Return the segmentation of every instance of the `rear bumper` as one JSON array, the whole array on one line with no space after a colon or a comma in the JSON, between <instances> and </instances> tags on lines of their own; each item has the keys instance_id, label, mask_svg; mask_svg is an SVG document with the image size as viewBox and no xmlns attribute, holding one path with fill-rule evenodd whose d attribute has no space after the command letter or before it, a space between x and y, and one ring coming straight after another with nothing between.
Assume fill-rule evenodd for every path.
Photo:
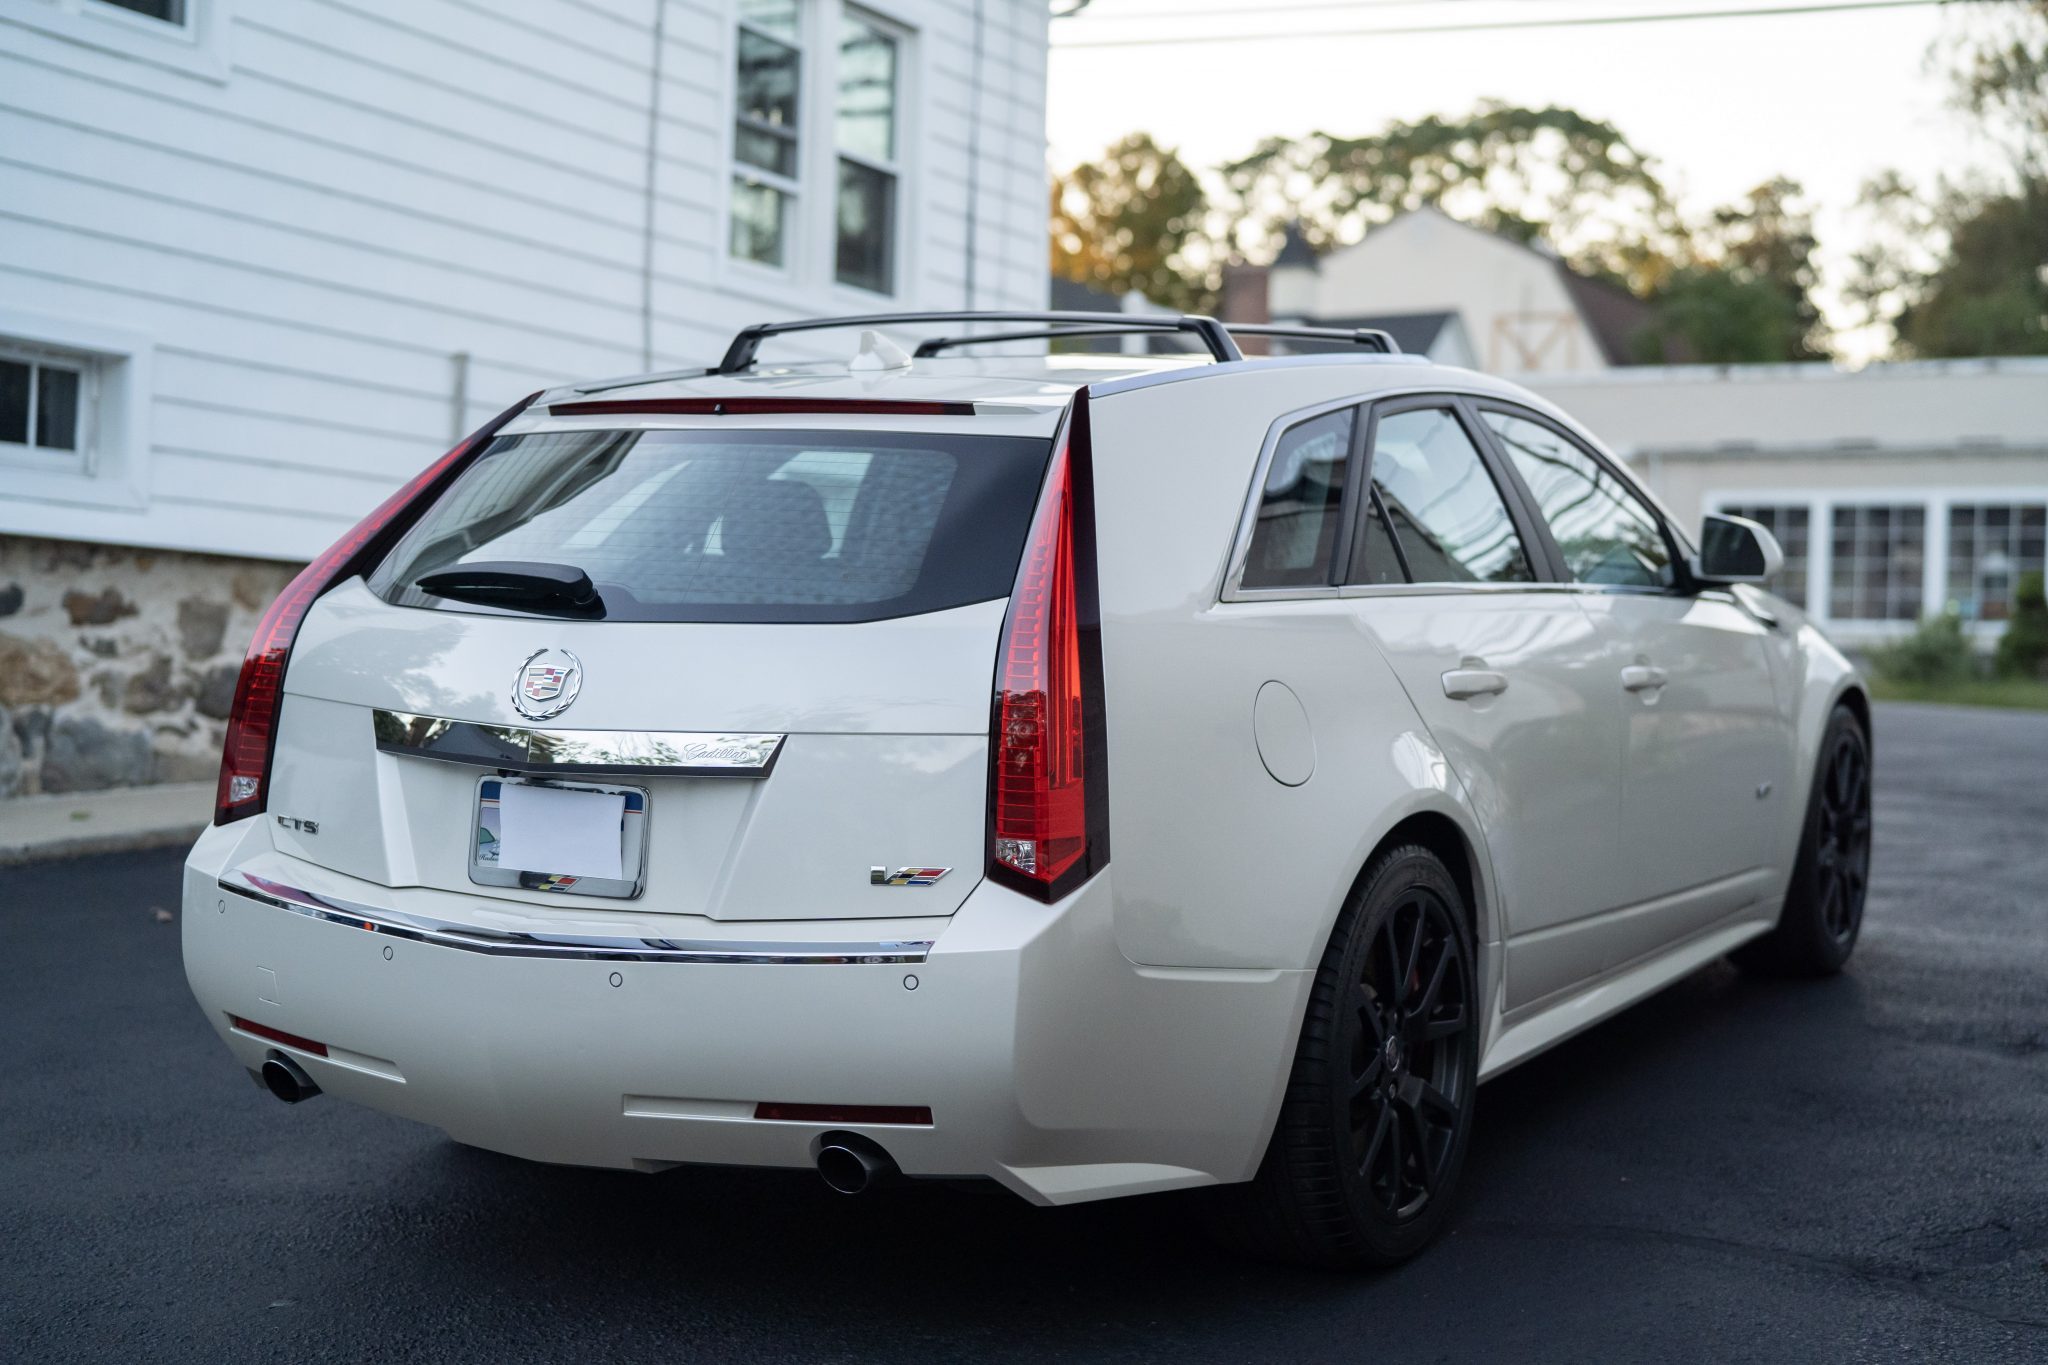
<instances>
[{"instance_id":1,"label":"rear bumper","mask_svg":"<svg viewBox=\"0 0 2048 1365\"><path fill-rule=\"evenodd\" d=\"M461 947L430 934L373 931L257 893L236 874L242 850L262 834L233 825L204 833L185 867L183 948L190 987L238 1062L254 1069L274 1050L288 1053L328 1094L434 1125L467 1144L546 1162L655 1169L680 1162L808 1167L820 1133L844 1128L874 1138L909 1175L993 1177L1034 1202L1056 1203L1250 1178L1278 1108L1309 983L1307 972L1136 968L1116 950L1109 873L1053 908L984 882L951 918L928 920L930 946L862 956L525 956L485 941ZM757 1103L929 1107L931 1125L865 1125L755 1120ZM304 880L336 903L374 907L383 889L307 866ZM775 927L793 942L834 943L864 938L858 920ZM327 1045L326 1058L235 1028L235 1018Z\"/></svg>"}]
</instances>

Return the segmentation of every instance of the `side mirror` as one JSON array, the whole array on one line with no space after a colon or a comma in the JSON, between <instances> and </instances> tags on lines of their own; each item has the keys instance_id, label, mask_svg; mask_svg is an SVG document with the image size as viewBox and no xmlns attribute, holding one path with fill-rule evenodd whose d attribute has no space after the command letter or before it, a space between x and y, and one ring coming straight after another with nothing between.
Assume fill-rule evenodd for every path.
<instances>
[{"instance_id":1,"label":"side mirror","mask_svg":"<svg viewBox=\"0 0 2048 1365\"><path fill-rule=\"evenodd\" d=\"M1700 552L1693 559L1690 567L1695 580L1712 585L1726 585L1740 583L1763 584L1782 569L1784 556L1781 547L1771 532L1757 522L1739 517L1709 514L1703 520Z\"/></svg>"}]
</instances>

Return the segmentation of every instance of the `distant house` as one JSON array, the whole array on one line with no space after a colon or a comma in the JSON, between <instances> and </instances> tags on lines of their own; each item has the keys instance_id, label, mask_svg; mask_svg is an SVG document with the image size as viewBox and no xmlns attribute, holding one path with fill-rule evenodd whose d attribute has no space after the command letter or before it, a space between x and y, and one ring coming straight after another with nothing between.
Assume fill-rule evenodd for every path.
<instances>
[{"instance_id":1,"label":"distant house","mask_svg":"<svg viewBox=\"0 0 2048 1365\"><path fill-rule=\"evenodd\" d=\"M1577 273L1552 252L1467 225L1426 207L1371 230L1362 241L1317 255L1296 230L1290 228L1277 259L1266 270L1266 309L1270 321L1335 326L1378 326L1395 333L1403 349L1508 376L1598 371L1637 360L1637 334L1651 319L1650 307L1618 287Z\"/></svg>"},{"instance_id":2,"label":"distant house","mask_svg":"<svg viewBox=\"0 0 2048 1365\"><path fill-rule=\"evenodd\" d=\"M772 318L913 308L1043 308L1046 296L1044 117L1048 11L1042 0L532 0L496 3L272 4L259 0L0 0L0 625L0 796L210 777L242 647L265 605L292 572L463 433L515 399L562 379L711 361L739 326Z\"/></svg>"}]
</instances>

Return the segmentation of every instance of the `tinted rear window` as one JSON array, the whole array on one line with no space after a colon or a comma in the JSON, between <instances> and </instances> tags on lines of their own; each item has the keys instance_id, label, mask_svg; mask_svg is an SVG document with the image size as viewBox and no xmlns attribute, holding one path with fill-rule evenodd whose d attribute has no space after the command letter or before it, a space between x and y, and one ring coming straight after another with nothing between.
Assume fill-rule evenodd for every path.
<instances>
[{"instance_id":1,"label":"tinted rear window","mask_svg":"<svg viewBox=\"0 0 2048 1365\"><path fill-rule=\"evenodd\" d=\"M1050 448L1045 439L888 432L555 432L499 438L411 529L370 578L371 589L394 605L478 612L500 610L433 596L413 586L422 576L466 561L527 561L575 566L590 576L612 620L736 622L854 622L930 612L1008 596Z\"/></svg>"}]
</instances>

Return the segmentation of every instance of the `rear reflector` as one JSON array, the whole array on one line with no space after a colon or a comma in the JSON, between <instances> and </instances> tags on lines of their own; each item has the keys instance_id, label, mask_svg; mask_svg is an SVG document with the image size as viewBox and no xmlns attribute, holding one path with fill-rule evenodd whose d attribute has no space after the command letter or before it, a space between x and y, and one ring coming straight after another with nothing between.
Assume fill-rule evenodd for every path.
<instances>
[{"instance_id":1,"label":"rear reflector","mask_svg":"<svg viewBox=\"0 0 2048 1365\"><path fill-rule=\"evenodd\" d=\"M324 1058L328 1056L328 1049L325 1044L235 1016L230 1015L230 1023L238 1031Z\"/></svg>"},{"instance_id":2,"label":"rear reflector","mask_svg":"<svg viewBox=\"0 0 2048 1365\"><path fill-rule=\"evenodd\" d=\"M487 445L496 432L538 397L536 393L503 412L401 488L299 573L265 612L247 648L231 705L213 823L221 825L264 810L285 670L296 634L313 602L335 584L363 571L377 559L429 501Z\"/></svg>"},{"instance_id":3,"label":"rear reflector","mask_svg":"<svg viewBox=\"0 0 2048 1365\"><path fill-rule=\"evenodd\" d=\"M905 1125L931 1126L933 1122L931 1108L923 1106L875 1106L798 1104L763 1102L756 1105L754 1117L760 1120L832 1124Z\"/></svg>"},{"instance_id":4,"label":"rear reflector","mask_svg":"<svg viewBox=\"0 0 2048 1365\"><path fill-rule=\"evenodd\" d=\"M995 881L1051 902L1091 876L1108 862L1106 776L1098 602L1096 588L1092 465L1086 393L1077 395L1045 480L1009 605L998 656L991 742L989 874Z\"/></svg>"},{"instance_id":5,"label":"rear reflector","mask_svg":"<svg viewBox=\"0 0 2048 1365\"><path fill-rule=\"evenodd\" d=\"M550 404L548 411L553 416L647 415L781 415L785 414L975 416L975 404L965 402L819 399L767 397L736 397L719 399L695 398L589 400Z\"/></svg>"}]
</instances>

